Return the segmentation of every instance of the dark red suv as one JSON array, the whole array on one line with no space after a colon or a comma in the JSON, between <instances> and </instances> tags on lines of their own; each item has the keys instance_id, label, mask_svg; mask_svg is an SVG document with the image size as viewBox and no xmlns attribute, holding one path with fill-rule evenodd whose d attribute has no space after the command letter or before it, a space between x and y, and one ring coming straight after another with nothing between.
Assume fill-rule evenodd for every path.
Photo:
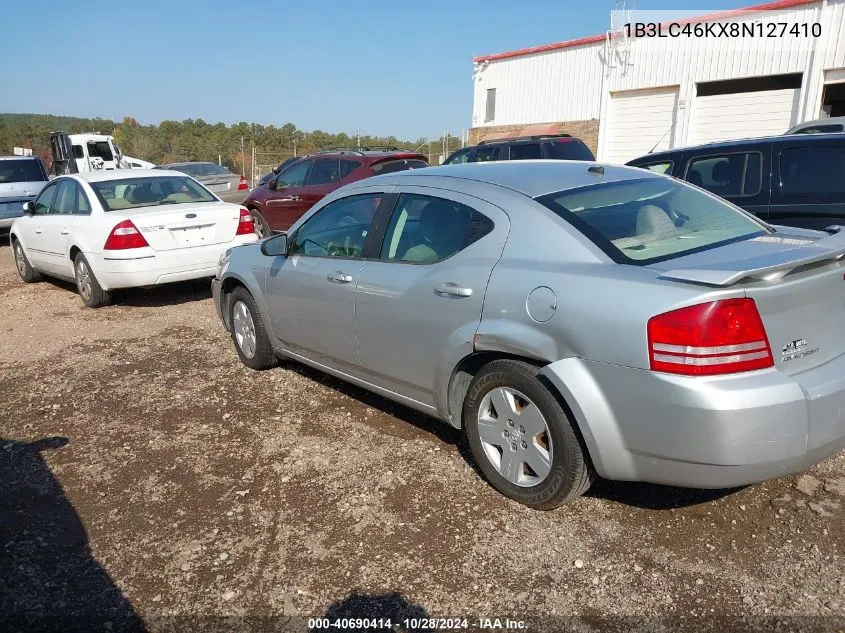
<instances>
[{"instance_id":1,"label":"dark red suv","mask_svg":"<svg viewBox=\"0 0 845 633\"><path fill-rule=\"evenodd\" d=\"M253 215L256 231L262 238L276 231L285 231L322 198L343 185L375 175L430 166L425 155L404 150L361 148L360 149L326 150L306 156L288 166L266 184L253 189L243 203Z\"/></svg>"}]
</instances>

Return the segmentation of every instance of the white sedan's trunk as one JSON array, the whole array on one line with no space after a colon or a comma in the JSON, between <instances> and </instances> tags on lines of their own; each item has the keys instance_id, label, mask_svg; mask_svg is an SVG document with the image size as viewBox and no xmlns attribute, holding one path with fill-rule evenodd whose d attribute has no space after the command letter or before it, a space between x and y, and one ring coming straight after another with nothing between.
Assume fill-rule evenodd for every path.
<instances>
[{"instance_id":1,"label":"white sedan's trunk","mask_svg":"<svg viewBox=\"0 0 845 633\"><path fill-rule=\"evenodd\" d=\"M132 221L151 247L158 252L176 249L227 243L235 237L239 221L239 207L226 203L186 203L134 209L125 216Z\"/></svg>"}]
</instances>

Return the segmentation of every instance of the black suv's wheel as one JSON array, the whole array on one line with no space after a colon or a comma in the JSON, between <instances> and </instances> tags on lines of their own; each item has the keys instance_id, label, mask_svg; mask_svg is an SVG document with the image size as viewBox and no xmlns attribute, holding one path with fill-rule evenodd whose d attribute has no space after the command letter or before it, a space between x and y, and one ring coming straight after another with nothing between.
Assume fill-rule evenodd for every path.
<instances>
[{"instance_id":1,"label":"black suv's wheel","mask_svg":"<svg viewBox=\"0 0 845 633\"><path fill-rule=\"evenodd\" d=\"M479 467L493 487L514 500L537 509L553 509L582 494L589 488L594 477L593 471L571 421L563 407L539 378L539 368L516 360L498 360L490 363L477 374L471 384L464 402L463 419L470 447Z\"/></svg>"}]
</instances>

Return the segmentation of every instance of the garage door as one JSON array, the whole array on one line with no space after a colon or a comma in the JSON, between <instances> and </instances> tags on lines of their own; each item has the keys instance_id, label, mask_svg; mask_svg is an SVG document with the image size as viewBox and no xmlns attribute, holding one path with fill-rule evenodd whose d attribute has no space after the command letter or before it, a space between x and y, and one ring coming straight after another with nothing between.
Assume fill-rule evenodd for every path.
<instances>
[{"instance_id":1,"label":"garage door","mask_svg":"<svg viewBox=\"0 0 845 633\"><path fill-rule=\"evenodd\" d=\"M628 161L646 154L653 150L667 149L674 146L675 123L677 114L678 86L666 88L611 93L609 108L608 125L602 160L612 163L623 164Z\"/></svg>"},{"instance_id":2,"label":"garage door","mask_svg":"<svg viewBox=\"0 0 845 633\"><path fill-rule=\"evenodd\" d=\"M693 106L690 144L698 144L716 141L784 134L797 120L800 89L782 89L696 97Z\"/></svg>"}]
</instances>

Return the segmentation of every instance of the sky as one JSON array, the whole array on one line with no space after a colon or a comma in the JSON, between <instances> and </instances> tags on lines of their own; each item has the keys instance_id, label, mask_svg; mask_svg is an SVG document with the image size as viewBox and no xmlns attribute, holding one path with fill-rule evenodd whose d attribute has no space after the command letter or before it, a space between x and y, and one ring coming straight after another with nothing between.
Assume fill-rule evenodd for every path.
<instances>
[{"instance_id":1,"label":"sky","mask_svg":"<svg viewBox=\"0 0 845 633\"><path fill-rule=\"evenodd\" d=\"M376 0L353 2L338 0L263 1L243 0L146 0L128 3L96 0L3 1L0 10L0 112L26 112L115 119L131 116L143 123L201 118L209 123L242 121L280 126L290 121L300 129L396 136L407 140L460 132L471 125L472 93L472 57L603 33L610 25L610 11L620 5L614 0L447 0ZM628 0L627 8L715 11L757 4L740 0Z\"/></svg>"}]
</instances>

